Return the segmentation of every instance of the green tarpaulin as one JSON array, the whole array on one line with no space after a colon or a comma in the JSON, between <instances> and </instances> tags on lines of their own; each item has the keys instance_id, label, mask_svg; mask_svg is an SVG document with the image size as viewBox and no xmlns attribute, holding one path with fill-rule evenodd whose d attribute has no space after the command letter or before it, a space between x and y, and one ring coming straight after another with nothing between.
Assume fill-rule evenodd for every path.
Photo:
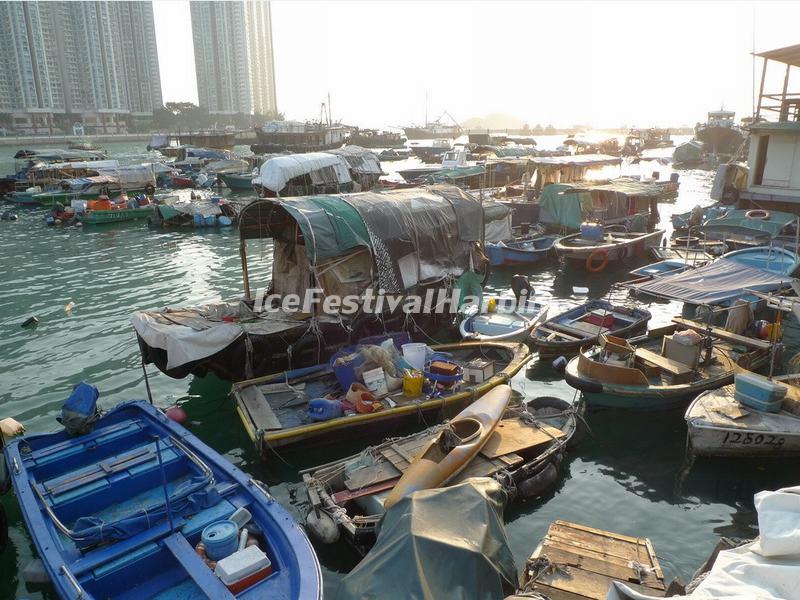
<instances>
[{"instance_id":1,"label":"green tarpaulin","mask_svg":"<svg viewBox=\"0 0 800 600\"><path fill-rule=\"evenodd\" d=\"M413 600L500 600L515 590L517 581L516 569L505 531L503 517L505 494L497 482L487 478L475 478L454 486L417 492L401 500L386 513L375 545L359 564L343 579L335 597L339 600Z\"/></svg>"},{"instance_id":2,"label":"green tarpaulin","mask_svg":"<svg viewBox=\"0 0 800 600\"><path fill-rule=\"evenodd\" d=\"M591 212L592 206L591 197L588 192L559 195L564 191L573 187L572 185L560 184L553 184L543 187L540 197L540 222L547 224L560 226L573 230L578 230L583 219L583 214Z\"/></svg>"}]
</instances>

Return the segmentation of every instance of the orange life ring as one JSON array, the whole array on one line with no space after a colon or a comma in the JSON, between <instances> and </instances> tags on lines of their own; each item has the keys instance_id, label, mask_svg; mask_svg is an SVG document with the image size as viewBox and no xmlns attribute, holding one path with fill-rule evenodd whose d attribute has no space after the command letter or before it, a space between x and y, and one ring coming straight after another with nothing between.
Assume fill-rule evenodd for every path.
<instances>
[{"instance_id":1,"label":"orange life ring","mask_svg":"<svg viewBox=\"0 0 800 600\"><path fill-rule=\"evenodd\" d=\"M604 249L600 248L592 252L587 258L585 264L586 270L592 273L597 273L603 271L608 264L609 260L608 252ZM594 259L598 256L602 256L601 262L597 265L594 264Z\"/></svg>"},{"instance_id":2,"label":"orange life ring","mask_svg":"<svg viewBox=\"0 0 800 600\"><path fill-rule=\"evenodd\" d=\"M745 213L745 217L748 218L764 220L768 219L770 216L770 212L766 210L758 209L752 209L754 210L749 210Z\"/></svg>"}]
</instances>

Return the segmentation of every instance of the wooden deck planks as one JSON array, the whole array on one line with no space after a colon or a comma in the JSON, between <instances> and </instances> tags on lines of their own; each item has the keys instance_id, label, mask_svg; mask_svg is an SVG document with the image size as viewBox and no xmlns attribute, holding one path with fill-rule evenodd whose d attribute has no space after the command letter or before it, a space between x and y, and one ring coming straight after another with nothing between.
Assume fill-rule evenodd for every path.
<instances>
[{"instance_id":1,"label":"wooden deck planks","mask_svg":"<svg viewBox=\"0 0 800 600\"><path fill-rule=\"evenodd\" d=\"M279 430L283 428L281 423L277 416L269 405L264 395L256 385L252 385L243 388L239 391L239 395L245 408L250 416L256 429L268 431Z\"/></svg>"},{"instance_id":2,"label":"wooden deck planks","mask_svg":"<svg viewBox=\"0 0 800 600\"><path fill-rule=\"evenodd\" d=\"M558 568L546 570L533 582L523 580L523 584L533 585L533 589L555 600L604 600L612 581L620 581L641 592L662 597L665 592L663 574L651 544L648 539L630 537L563 521L554 521L542 542L532 555L531 559L547 557L548 561ZM640 574L634 567L634 563L645 567ZM525 578L530 577L530 573L526 572Z\"/></svg>"}]
</instances>

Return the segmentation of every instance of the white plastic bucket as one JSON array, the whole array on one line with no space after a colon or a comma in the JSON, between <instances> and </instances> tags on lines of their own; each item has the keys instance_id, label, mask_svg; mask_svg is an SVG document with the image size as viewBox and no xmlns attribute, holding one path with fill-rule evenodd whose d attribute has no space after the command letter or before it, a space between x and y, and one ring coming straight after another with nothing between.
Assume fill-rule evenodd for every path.
<instances>
[{"instance_id":1,"label":"white plastic bucket","mask_svg":"<svg viewBox=\"0 0 800 600\"><path fill-rule=\"evenodd\" d=\"M403 344L401 348L405 359L413 368L420 371L424 370L427 352L427 345L423 343L410 343L406 344Z\"/></svg>"}]
</instances>

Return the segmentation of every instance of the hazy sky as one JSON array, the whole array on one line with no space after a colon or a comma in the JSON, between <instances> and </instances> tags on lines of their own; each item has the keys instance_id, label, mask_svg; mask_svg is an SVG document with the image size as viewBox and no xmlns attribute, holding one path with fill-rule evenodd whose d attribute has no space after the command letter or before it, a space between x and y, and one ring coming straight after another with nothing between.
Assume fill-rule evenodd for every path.
<instances>
[{"instance_id":1,"label":"hazy sky","mask_svg":"<svg viewBox=\"0 0 800 600\"><path fill-rule=\"evenodd\" d=\"M757 52L799 43L800 2L550 2L276 1L272 3L273 31L278 105L288 118L318 118L320 104L330 92L333 116L353 125L382 126L424 121L426 90L431 120L445 109L459 120L496 113L509 113L533 124L664 125L692 124L723 104L743 117L751 112L753 85L753 37ZM164 101L197 99L189 7L185 0L155 0L154 6ZM776 66L771 88L780 92L784 75Z\"/></svg>"}]
</instances>

